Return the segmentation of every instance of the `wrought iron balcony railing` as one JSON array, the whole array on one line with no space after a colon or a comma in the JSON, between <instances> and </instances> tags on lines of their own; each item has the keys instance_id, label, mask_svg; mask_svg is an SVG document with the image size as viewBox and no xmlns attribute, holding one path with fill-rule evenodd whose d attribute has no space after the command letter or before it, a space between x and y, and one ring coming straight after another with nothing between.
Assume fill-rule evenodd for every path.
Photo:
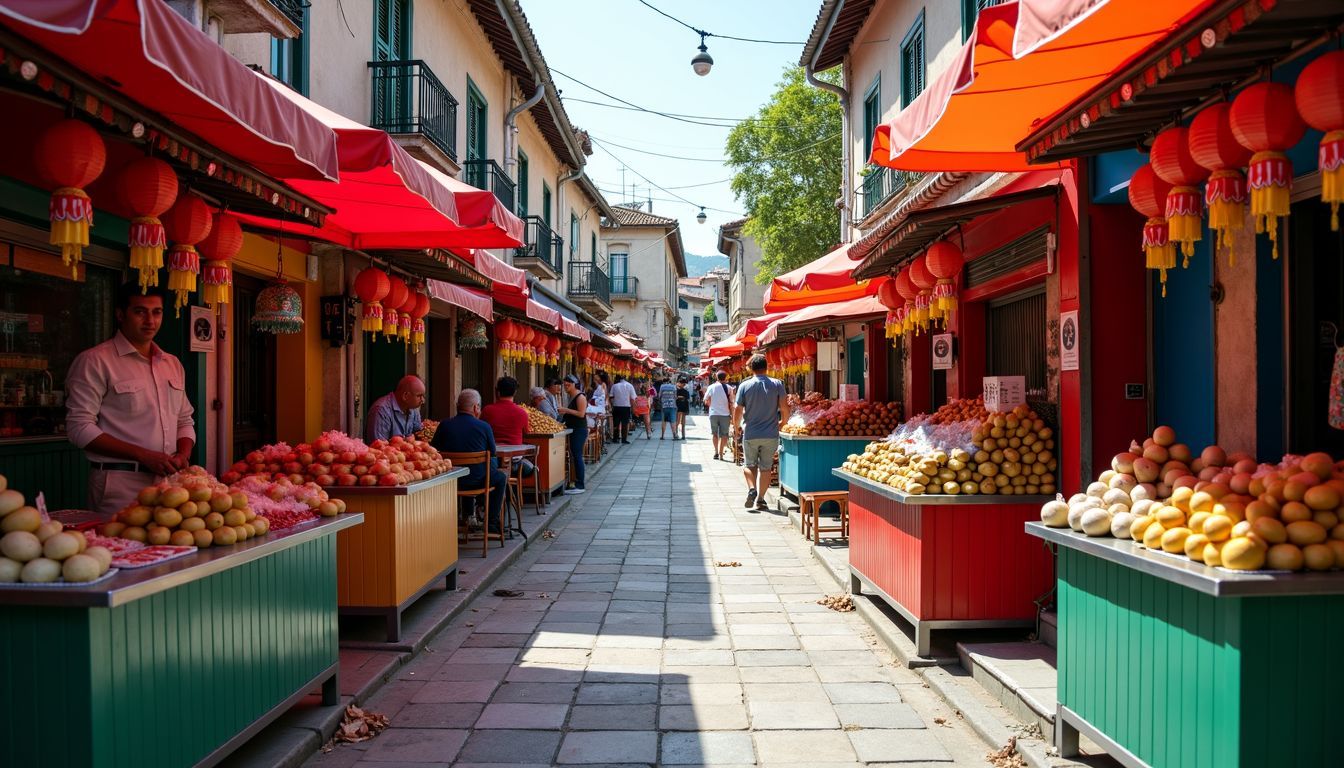
<instances>
[{"instance_id":1,"label":"wrought iron balcony railing","mask_svg":"<svg viewBox=\"0 0 1344 768\"><path fill-rule=\"evenodd\" d=\"M515 250L515 258L530 258L546 263L557 276L562 272L563 239L556 235L541 216L528 216L525 220L525 244Z\"/></svg>"},{"instance_id":2,"label":"wrought iron balcony railing","mask_svg":"<svg viewBox=\"0 0 1344 768\"><path fill-rule=\"evenodd\" d=\"M510 212L515 211L515 183L493 159L471 159L465 161L463 165L467 183L480 189L491 191Z\"/></svg>"},{"instance_id":3,"label":"wrought iron balcony railing","mask_svg":"<svg viewBox=\"0 0 1344 768\"><path fill-rule=\"evenodd\" d=\"M303 22L304 9L309 3L305 0L270 0L275 7L295 24L301 26Z\"/></svg>"},{"instance_id":4,"label":"wrought iron balcony railing","mask_svg":"<svg viewBox=\"0 0 1344 768\"><path fill-rule=\"evenodd\" d=\"M395 134L421 134L456 162L457 101L426 64L418 59L405 61L369 62L372 80L371 126Z\"/></svg>"},{"instance_id":5,"label":"wrought iron balcony railing","mask_svg":"<svg viewBox=\"0 0 1344 768\"><path fill-rule=\"evenodd\" d=\"M590 262L577 262L571 261L568 267L567 295L572 298L596 300L610 306L610 290L611 286L607 274L598 264Z\"/></svg>"},{"instance_id":6,"label":"wrought iron balcony railing","mask_svg":"<svg viewBox=\"0 0 1344 768\"><path fill-rule=\"evenodd\" d=\"M638 298L638 278L633 276L613 276L610 278L611 286L610 292L613 297L626 298Z\"/></svg>"},{"instance_id":7,"label":"wrought iron balcony railing","mask_svg":"<svg viewBox=\"0 0 1344 768\"><path fill-rule=\"evenodd\" d=\"M862 210L865 217L883 203L922 177L923 173L902 171L883 166L871 166L870 171L863 179L862 187L863 203Z\"/></svg>"}]
</instances>

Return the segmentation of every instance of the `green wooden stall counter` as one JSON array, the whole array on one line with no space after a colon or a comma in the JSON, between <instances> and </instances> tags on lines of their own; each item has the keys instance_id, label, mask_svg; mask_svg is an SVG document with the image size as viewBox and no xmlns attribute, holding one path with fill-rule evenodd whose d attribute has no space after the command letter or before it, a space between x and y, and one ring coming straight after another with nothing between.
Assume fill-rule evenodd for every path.
<instances>
[{"instance_id":1,"label":"green wooden stall counter","mask_svg":"<svg viewBox=\"0 0 1344 768\"><path fill-rule=\"evenodd\" d=\"M1144 548L1132 541L1095 537L1027 522L1027 532L1053 545L1057 552L1058 616L1058 705L1055 736L1063 756L1076 755L1079 732L1086 735L1124 765L1196 768L1341 765L1335 694L1344 686L1344 657L1336 649L1344 631L1344 572L1299 573L1230 571Z\"/></svg>"},{"instance_id":2,"label":"green wooden stall counter","mask_svg":"<svg viewBox=\"0 0 1344 768\"><path fill-rule=\"evenodd\" d=\"M0 765L33 768L157 768L214 764L320 685L325 705L338 704L337 671L336 532L362 523L361 514L346 514L223 548L213 548L153 567L122 571L94 585L47 588L0 584L0 711L7 713L0 728Z\"/></svg>"}]
</instances>

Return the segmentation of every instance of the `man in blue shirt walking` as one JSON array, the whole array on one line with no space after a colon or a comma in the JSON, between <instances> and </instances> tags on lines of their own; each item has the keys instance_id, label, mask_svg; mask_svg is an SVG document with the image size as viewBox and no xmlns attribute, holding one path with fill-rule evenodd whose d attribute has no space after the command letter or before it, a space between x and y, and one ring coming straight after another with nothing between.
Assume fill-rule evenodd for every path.
<instances>
[{"instance_id":1,"label":"man in blue shirt walking","mask_svg":"<svg viewBox=\"0 0 1344 768\"><path fill-rule=\"evenodd\" d=\"M766 375L767 361L763 355L756 354L749 360L753 376L739 386L736 395L733 422L734 431L743 428L744 476L749 489L744 507L756 512L769 509L765 499L775 456L778 449L779 431L789 418L790 410L783 382Z\"/></svg>"}]
</instances>

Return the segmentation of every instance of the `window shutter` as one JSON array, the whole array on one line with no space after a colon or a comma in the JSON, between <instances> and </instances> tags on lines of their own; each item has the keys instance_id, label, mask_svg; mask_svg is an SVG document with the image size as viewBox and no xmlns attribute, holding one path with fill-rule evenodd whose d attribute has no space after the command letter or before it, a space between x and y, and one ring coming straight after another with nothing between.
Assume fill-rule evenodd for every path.
<instances>
[{"instance_id":1,"label":"window shutter","mask_svg":"<svg viewBox=\"0 0 1344 768\"><path fill-rule=\"evenodd\" d=\"M528 214L528 188L529 162L527 156L519 151L518 166L518 177L517 181L518 189L518 215L525 218Z\"/></svg>"},{"instance_id":2,"label":"window shutter","mask_svg":"<svg viewBox=\"0 0 1344 768\"><path fill-rule=\"evenodd\" d=\"M552 199L550 187L543 182L542 197L542 217L548 228L552 226Z\"/></svg>"}]
</instances>

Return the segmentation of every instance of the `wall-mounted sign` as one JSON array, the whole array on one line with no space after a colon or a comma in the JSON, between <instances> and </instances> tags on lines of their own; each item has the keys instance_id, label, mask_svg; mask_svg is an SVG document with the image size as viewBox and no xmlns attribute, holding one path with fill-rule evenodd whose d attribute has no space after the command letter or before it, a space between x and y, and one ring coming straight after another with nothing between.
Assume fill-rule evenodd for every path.
<instances>
[{"instance_id":1,"label":"wall-mounted sign","mask_svg":"<svg viewBox=\"0 0 1344 768\"><path fill-rule=\"evenodd\" d=\"M1130 400L1140 400L1145 399L1145 385L1141 383L1125 383L1125 399Z\"/></svg>"},{"instance_id":2,"label":"wall-mounted sign","mask_svg":"<svg viewBox=\"0 0 1344 768\"><path fill-rule=\"evenodd\" d=\"M999 376L983 378L984 403L987 409L992 412L1004 412L1009 411L1025 403L1025 395L1026 389L1024 376Z\"/></svg>"},{"instance_id":3,"label":"wall-mounted sign","mask_svg":"<svg viewBox=\"0 0 1344 768\"><path fill-rule=\"evenodd\" d=\"M1060 332L1060 363L1062 371L1074 371L1079 369L1079 349L1080 341L1079 337L1078 310L1074 310L1061 313Z\"/></svg>"},{"instance_id":4,"label":"wall-mounted sign","mask_svg":"<svg viewBox=\"0 0 1344 768\"><path fill-rule=\"evenodd\" d=\"M840 387L840 400L845 401L859 401L859 388L858 384L842 384Z\"/></svg>"},{"instance_id":5,"label":"wall-mounted sign","mask_svg":"<svg viewBox=\"0 0 1344 768\"><path fill-rule=\"evenodd\" d=\"M321 338L330 342L331 347L338 347L352 343L354 324L354 302L352 298L342 295L320 297L321 315Z\"/></svg>"},{"instance_id":6,"label":"wall-mounted sign","mask_svg":"<svg viewBox=\"0 0 1344 768\"><path fill-rule=\"evenodd\" d=\"M953 363L953 337L951 333L933 334L932 341L932 370L951 370Z\"/></svg>"},{"instance_id":7,"label":"wall-mounted sign","mask_svg":"<svg viewBox=\"0 0 1344 768\"><path fill-rule=\"evenodd\" d=\"M196 306L190 306L190 350L194 352L211 352L215 350L216 336L216 319L214 309L210 307Z\"/></svg>"}]
</instances>

